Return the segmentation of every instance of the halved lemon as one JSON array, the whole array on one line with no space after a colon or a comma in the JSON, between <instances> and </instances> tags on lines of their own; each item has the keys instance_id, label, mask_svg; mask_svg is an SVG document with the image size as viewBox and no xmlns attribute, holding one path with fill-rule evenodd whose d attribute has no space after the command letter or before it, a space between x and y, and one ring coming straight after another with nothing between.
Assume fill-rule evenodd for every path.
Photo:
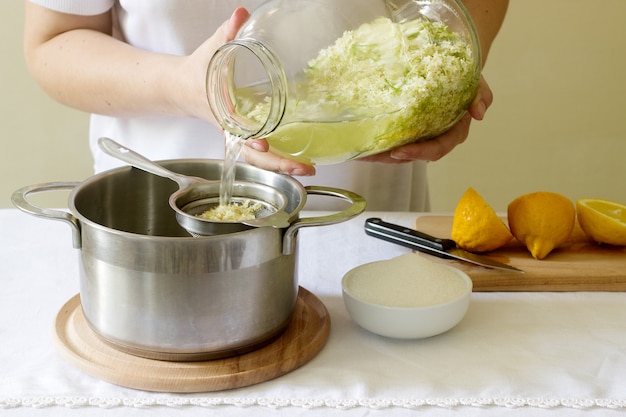
<instances>
[{"instance_id":1,"label":"halved lemon","mask_svg":"<svg viewBox=\"0 0 626 417\"><path fill-rule=\"evenodd\" d=\"M576 202L578 222L585 233L590 237L597 242L615 245L626 245L626 205L616 202L607 200L587 198L588 199L580 199Z\"/></svg>"},{"instance_id":2,"label":"halved lemon","mask_svg":"<svg viewBox=\"0 0 626 417\"><path fill-rule=\"evenodd\" d=\"M454 213L451 237L456 242L458 247L469 251L478 252L483 252L496 250L510 241L513 237L511 233L505 224L498 216L495 211L471 186L462 196L458 203Z\"/></svg>"}]
</instances>

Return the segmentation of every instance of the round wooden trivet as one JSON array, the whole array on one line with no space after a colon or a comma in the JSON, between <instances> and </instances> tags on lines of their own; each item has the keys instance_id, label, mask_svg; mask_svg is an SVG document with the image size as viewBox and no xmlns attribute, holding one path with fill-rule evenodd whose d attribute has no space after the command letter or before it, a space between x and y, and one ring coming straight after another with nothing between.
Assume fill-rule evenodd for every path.
<instances>
[{"instance_id":1,"label":"round wooden trivet","mask_svg":"<svg viewBox=\"0 0 626 417\"><path fill-rule=\"evenodd\" d=\"M74 296L62 308L56 317L54 337L56 346L64 358L84 372L105 381L125 387L149 391L177 393L208 392L244 387L273 379L292 371L310 361L324 346L330 330L330 317L324 304L314 295L304 288L300 287L296 306L290 323L284 332L273 342L255 351L238 356L208 361L188 362L171 362L143 358L119 351L104 342L90 329L82 312L79 295Z\"/></svg>"}]
</instances>

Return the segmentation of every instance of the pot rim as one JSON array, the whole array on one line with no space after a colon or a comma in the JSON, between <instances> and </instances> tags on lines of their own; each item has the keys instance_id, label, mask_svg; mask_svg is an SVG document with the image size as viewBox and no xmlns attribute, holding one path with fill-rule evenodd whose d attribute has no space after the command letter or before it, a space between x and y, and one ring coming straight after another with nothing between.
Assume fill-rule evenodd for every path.
<instances>
[{"instance_id":1,"label":"pot rim","mask_svg":"<svg viewBox=\"0 0 626 417\"><path fill-rule=\"evenodd\" d=\"M116 229L96 222L88 218L77 209L75 202L77 194L86 187L116 172L135 170L141 171L131 166L123 166L111 169L94 175L81 182L54 182L25 186L15 191L12 196L12 202L18 209L34 216L67 222L72 228L73 248L82 249L82 227L81 223L117 236L163 242L182 241L190 242L194 240L205 243L209 239L216 239L237 236L243 233L261 233L269 230L283 232L283 254L291 254L295 249L295 244L298 228L305 227L329 225L346 221L362 213L366 207L366 200L356 193L343 189L321 186L304 186L292 177L286 175L264 170L248 164L239 163L243 169L256 170L266 175L284 179L294 184L302 196L294 213L293 220L288 227L282 228L268 227L252 227L244 230L210 236L197 237L179 236L148 235ZM350 202L350 207L342 211L300 219L299 214L306 201L306 196L311 194L337 197ZM27 196L32 193L46 192L54 190L69 190L68 205L69 210L42 208L35 205L28 201ZM157 162L162 163L215 163L220 164L224 161L212 159L172 159Z\"/></svg>"},{"instance_id":2,"label":"pot rim","mask_svg":"<svg viewBox=\"0 0 626 417\"><path fill-rule=\"evenodd\" d=\"M159 239L170 241L196 239L210 239L225 235L232 236L251 231L251 229L262 229L254 226L247 226L239 222L219 222L228 225L240 224L243 229L230 232L212 235L184 236L172 236L150 235L116 229L102 224L90 219L80 212L75 203L76 197L85 187L100 181L105 177L126 171L141 170L130 165L123 165L96 174L77 184L72 190L68 198L68 206L71 212L81 223L85 223L95 228L116 234L154 240ZM298 204L290 213L294 222L299 218L298 214L305 205L307 193L304 186L294 178L287 175L265 170L243 162L237 162L237 171L245 170L260 173L264 176L278 178L289 183L297 190L300 197ZM183 159L170 159L154 161L159 164L200 164L215 165L220 167L224 164L222 159L185 158ZM282 193L281 189L263 182L239 178L235 181L257 184L278 190ZM172 208L172 213L176 214L176 210ZM171 194L176 196L178 190Z\"/></svg>"}]
</instances>

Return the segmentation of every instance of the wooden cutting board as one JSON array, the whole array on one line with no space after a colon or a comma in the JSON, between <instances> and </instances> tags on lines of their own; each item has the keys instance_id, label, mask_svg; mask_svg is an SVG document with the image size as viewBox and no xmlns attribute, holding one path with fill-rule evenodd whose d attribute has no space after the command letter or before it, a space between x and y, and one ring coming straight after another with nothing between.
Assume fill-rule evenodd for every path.
<instances>
[{"instance_id":1,"label":"wooden cutting board","mask_svg":"<svg viewBox=\"0 0 626 417\"><path fill-rule=\"evenodd\" d=\"M324 346L330 332L330 317L324 304L312 293L300 286L297 302L291 320L286 329L278 338L260 349L238 356L208 361L188 362L177 362L161 361L134 356L116 349L101 339L90 329L82 312L79 294L72 298L60 309L55 321L54 341L61 355L72 364L86 373L111 383L125 387L149 391L177 393L211 392L248 386L274 379L298 368L314 358Z\"/></svg>"},{"instance_id":2,"label":"wooden cutting board","mask_svg":"<svg viewBox=\"0 0 626 417\"><path fill-rule=\"evenodd\" d=\"M590 240L577 224L569 240L561 247L554 250L543 260L535 260L521 243L515 240L495 251L483 254L493 259L509 264L525 271L525 274L513 273L476 266L463 262L451 260L441 260L464 271L473 279L474 291L626 291L626 247L599 245ZM453 216L420 216L415 223L415 229L437 237L450 238Z\"/></svg>"}]
</instances>

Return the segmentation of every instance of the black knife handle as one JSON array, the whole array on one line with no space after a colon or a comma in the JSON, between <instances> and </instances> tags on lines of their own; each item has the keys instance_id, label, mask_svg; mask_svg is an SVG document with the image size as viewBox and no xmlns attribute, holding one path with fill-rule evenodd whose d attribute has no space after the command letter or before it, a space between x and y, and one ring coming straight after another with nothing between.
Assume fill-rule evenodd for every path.
<instances>
[{"instance_id":1,"label":"black knife handle","mask_svg":"<svg viewBox=\"0 0 626 417\"><path fill-rule=\"evenodd\" d=\"M379 218L368 218L365 222L365 230L366 234L419 251L441 257L448 257L446 252L451 249L456 248L456 244L453 240L437 238L410 228L385 222Z\"/></svg>"}]
</instances>

